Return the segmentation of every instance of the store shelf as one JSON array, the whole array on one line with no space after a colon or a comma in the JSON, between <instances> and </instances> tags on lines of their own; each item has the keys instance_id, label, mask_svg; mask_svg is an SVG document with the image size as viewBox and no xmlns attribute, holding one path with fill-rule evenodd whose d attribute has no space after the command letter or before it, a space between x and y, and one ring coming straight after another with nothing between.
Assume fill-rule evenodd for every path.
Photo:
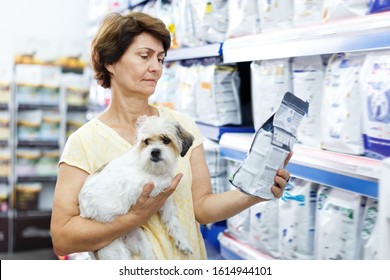
<instances>
[{"instance_id":1,"label":"store shelf","mask_svg":"<svg viewBox=\"0 0 390 280\"><path fill-rule=\"evenodd\" d=\"M255 249L249 245L235 238L231 235L225 232L219 234L218 238L220 242L221 250L221 256L228 260L270 260L274 259L274 258Z\"/></svg>"},{"instance_id":2,"label":"store shelf","mask_svg":"<svg viewBox=\"0 0 390 280\"><path fill-rule=\"evenodd\" d=\"M296 144L293 149L294 154L287 166L292 175L301 178L314 182L355 192L368 197L378 198L378 184L380 167L381 161L361 156L356 156L327 151L312 147ZM237 134L227 133L221 136L220 145L220 152L222 157L238 161L244 160L252 142L253 134Z\"/></svg>"},{"instance_id":3,"label":"store shelf","mask_svg":"<svg viewBox=\"0 0 390 280\"><path fill-rule=\"evenodd\" d=\"M190 59L198 58L213 57L217 57L222 55L222 43L216 43L214 44L210 44L202 46L189 48L181 48L169 50L166 57L165 61L172 61Z\"/></svg>"},{"instance_id":4,"label":"store shelf","mask_svg":"<svg viewBox=\"0 0 390 280\"><path fill-rule=\"evenodd\" d=\"M50 110L58 110L59 106L57 102L57 104L35 104L19 103L18 105L18 109L21 110L33 110L37 109Z\"/></svg>"},{"instance_id":5,"label":"store shelf","mask_svg":"<svg viewBox=\"0 0 390 280\"><path fill-rule=\"evenodd\" d=\"M221 137L224 133L254 133L254 128L252 127L246 127L230 125L226 126L219 126L221 127L205 124L197 121L197 125L200 130L205 137L212 140L219 141Z\"/></svg>"},{"instance_id":6,"label":"store shelf","mask_svg":"<svg viewBox=\"0 0 390 280\"><path fill-rule=\"evenodd\" d=\"M17 210L17 217L51 217L51 210L27 210L29 211L21 210Z\"/></svg>"},{"instance_id":7,"label":"store shelf","mask_svg":"<svg viewBox=\"0 0 390 280\"><path fill-rule=\"evenodd\" d=\"M390 12L356 17L324 23L316 24L308 26L264 33L237 38L227 39L223 45L223 59L225 63L292 57L324 54L383 49L390 48Z\"/></svg>"},{"instance_id":8,"label":"store shelf","mask_svg":"<svg viewBox=\"0 0 390 280\"><path fill-rule=\"evenodd\" d=\"M8 184L8 177L2 176L0 176L0 183Z\"/></svg>"},{"instance_id":9,"label":"store shelf","mask_svg":"<svg viewBox=\"0 0 390 280\"><path fill-rule=\"evenodd\" d=\"M88 110L88 106L84 105L68 105L67 107L67 111L70 112L84 112Z\"/></svg>"},{"instance_id":10,"label":"store shelf","mask_svg":"<svg viewBox=\"0 0 390 280\"><path fill-rule=\"evenodd\" d=\"M36 147L53 148L58 148L59 146L59 140L27 140L21 139L23 140L18 140L18 147Z\"/></svg>"},{"instance_id":11,"label":"store shelf","mask_svg":"<svg viewBox=\"0 0 390 280\"><path fill-rule=\"evenodd\" d=\"M46 183L44 182L51 183L55 183L57 179L57 177L55 176L18 176L17 179L17 183L24 183L39 182Z\"/></svg>"}]
</instances>

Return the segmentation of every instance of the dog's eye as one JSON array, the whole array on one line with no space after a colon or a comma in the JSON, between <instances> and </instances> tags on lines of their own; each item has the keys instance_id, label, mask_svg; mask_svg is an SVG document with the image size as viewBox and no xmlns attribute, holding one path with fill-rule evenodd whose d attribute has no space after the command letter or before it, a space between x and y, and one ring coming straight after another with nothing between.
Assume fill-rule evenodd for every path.
<instances>
[{"instance_id":1,"label":"dog's eye","mask_svg":"<svg viewBox=\"0 0 390 280\"><path fill-rule=\"evenodd\" d=\"M143 141L145 145L149 145L149 139L146 139Z\"/></svg>"},{"instance_id":2,"label":"dog's eye","mask_svg":"<svg viewBox=\"0 0 390 280\"><path fill-rule=\"evenodd\" d=\"M167 138L168 137L164 137L162 138L163 144L168 145L170 142L171 144L171 139Z\"/></svg>"}]
</instances>

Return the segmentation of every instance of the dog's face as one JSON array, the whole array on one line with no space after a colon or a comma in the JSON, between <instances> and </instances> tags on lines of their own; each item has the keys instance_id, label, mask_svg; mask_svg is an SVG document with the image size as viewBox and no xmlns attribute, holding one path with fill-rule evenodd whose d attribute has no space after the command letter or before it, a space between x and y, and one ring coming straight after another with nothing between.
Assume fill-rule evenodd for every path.
<instances>
[{"instance_id":1,"label":"dog's face","mask_svg":"<svg viewBox=\"0 0 390 280\"><path fill-rule=\"evenodd\" d=\"M136 147L138 150L140 157L140 164L149 172L156 174L162 174L173 170L179 156L184 157L191 146L194 140L193 136L182 127L176 121L154 116L151 117L141 116L137 122Z\"/></svg>"}]
</instances>

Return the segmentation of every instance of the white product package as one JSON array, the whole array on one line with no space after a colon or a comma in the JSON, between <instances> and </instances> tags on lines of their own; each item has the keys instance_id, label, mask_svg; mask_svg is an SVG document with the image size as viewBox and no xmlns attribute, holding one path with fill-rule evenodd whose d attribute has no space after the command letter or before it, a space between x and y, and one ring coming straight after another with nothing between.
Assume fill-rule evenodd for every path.
<instances>
[{"instance_id":1,"label":"white product package","mask_svg":"<svg viewBox=\"0 0 390 280\"><path fill-rule=\"evenodd\" d=\"M368 11L368 2L370 1L364 0L324 0L323 9L322 14L323 12L323 21L326 21L346 18L365 15Z\"/></svg>"},{"instance_id":2,"label":"white product package","mask_svg":"<svg viewBox=\"0 0 390 280\"><path fill-rule=\"evenodd\" d=\"M249 219L249 244L253 247L275 258L279 258L278 238L279 218L278 220L279 207L277 201L264 201L266 202L259 203L255 205L250 208Z\"/></svg>"},{"instance_id":3,"label":"white product package","mask_svg":"<svg viewBox=\"0 0 390 280\"><path fill-rule=\"evenodd\" d=\"M390 92L390 50L381 50L368 53L362 67L359 80L362 102L362 120L365 155L373 158L382 159L390 156Z\"/></svg>"},{"instance_id":4,"label":"white product package","mask_svg":"<svg viewBox=\"0 0 390 280\"><path fill-rule=\"evenodd\" d=\"M300 143L311 146L319 147L321 142L321 132L319 128L321 124L321 105L323 93L324 71L324 67L322 59L320 55L297 57L293 59L291 64L292 68L293 93L303 100L307 100L310 104L310 107L308 113L303 120L298 131L297 139Z\"/></svg>"},{"instance_id":5,"label":"white product package","mask_svg":"<svg viewBox=\"0 0 390 280\"><path fill-rule=\"evenodd\" d=\"M239 213L234 216L227 219L227 229L229 233L243 241L247 241L249 238L249 230L250 222L249 220L250 208ZM227 160L227 177L230 178L241 164L239 161ZM229 191L235 188L226 180L226 190Z\"/></svg>"},{"instance_id":6,"label":"white product package","mask_svg":"<svg viewBox=\"0 0 390 280\"><path fill-rule=\"evenodd\" d=\"M261 29L264 33L264 31L269 31L277 29L288 28L292 27L293 19L293 1L289 0L288 1L282 0L259 0L260 18Z\"/></svg>"},{"instance_id":7,"label":"white product package","mask_svg":"<svg viewBox=\"0 0 390 280\"><path fill-rule=\"evenodd\" d=\"M245 160L230 180L231 183L245 193L267 199L273 199L274 196L270 189L274 183L274 178L278 169L283 167L284 161L291 150L296 140L297 131L302 119L308 110L309 104L300 99L287 91L276 113L270 117L268 121L256 132L250 149Z\"/></svg>"},{"instance_id":8,"label":"white product package","mask_svg":"<svg viewBox=\"0 0 390 280\"><path fill-rule=\"evenodd\" d=\"M204 13L200 21L201 27L200 38L206 43L218 43L223 42L226 38L226 34L228 29L229 19L229 10L228 5L230 1L226 0L208 0L206 4L206 8L202 10Z\"/></svg>"},{"instance_id":9,"label":"white product package","mask_svg":"<svg viewBox=\"0 0 390 280\"><path fill-rule=\"evenodd\" d=\"M218 142L215 142L209 139L205 138L203 143L204 147L206 163L207 163L211 177L216 177L220 175L225 174L226 176L227 168L227 160L221 157L220 152L220 146Z\"/></svg>"},{"instance_id":10,"label":"white product package","mask_svg":"<svg viewBox=\"0 0 390 280\"><path fill-rule=\"evenodd\" d=\"M252 62L250 66L251 74L251 83L252 105L254 127L256 130L260 128L268 118L275 113L285 93L292 90L290 67L290 63L288 58L284 58L280 59L276 59L257 61Z\"/></svg>"},{"instance_id":11,"label":"white product package","mask_svg":"<svg viewBox=\"0 0 390 280\"><path fill-rule=\"evenodd\" d=\"M368 260L373 260L378 259L378 249L379 244L378 235L379 234L377 218L378 214L378 200L371 198L367 198L366 206L364 211L363 222L361 233L362 243L361 259Z\"/></svg>"},{"instance_id":12,"label":"white product package","mask_svg":"<svg viewBox=\"0 0 390 280\"><path fill-rule=\"evenodd\" d=\"M281 259L314 259L314 237L317 193L319 185L315 183L301 179L296 178L292 178L287 185L283 195L279 201L279 250Z\"/></svg>"},{"instance_id":13,"label":"white product package","mask_svg":"<svg viewBox=\"0 0 390 280\"><path fill-rule=\"evenodd\" d=\"M195 120L197 119L196 106L196 101L195 92L198 79L198 65L186 66L178 65L176 68L176 82L177 82L176 86L175 95L176 99L175 104L175 109L181 112L184 112Z\"/></svg>"},{"instance_id":14,"label":"white product package","mask_svg":"<svg viewBox=\"0 0 390 280\"><path fill-rule=\"evenodd\" d=\"M172 6L173 21L174 23L171 28L173 27L174 38L177 39L177 46L182 47L195 47L203 44L201 39L199 38L198 33L200 33L199 27L201 26L199 19L196 14L196 10L194 7L195 2L190 0L172 0L171 4Z\"/></svg>"},{"instance_id":15,"label":"white product package","mask_svg":"<svg viewBox=\"0 0 390 280\"><path fill-rule=\"evenodd\" d=\"M329 60L324 79L324 89L322 103L321 130L322 144L322 148L333 151L357 155L361 155L364 150L362 133L361 114L361 94L359 90L359 74L366 54L358 53L339 53L333 55Z\"/></svg>"},{"instance_id":16,"label":"white product package","mask_svg":"<svg viewBox=\"0 0 390 280\"><path fill-rule=\"evenodd\" d=\"M212 65L199 66L199 70L198 81L195 92L196 101L197 121L214 126L221 126L230 124L234 125L238 125L242 124L241 106L239 97L240 79L236 65L224 65L210 64Z\"/></svg>"},{"instance_id":17,"label":"white product package","mask_svg":"<svg viewBox=\"0 0 390 280\"><path fill-rule=\"evenodd\" d=\"M260 33L260 22L258 5L258 1L248 0L242 0L238 1L228 1L229 18L229 22L227 32L227 37L230 38L234 37L238 37Z\"/></svg>"},{"instance_id":18,"label":"white product package","mask_svg":"<svg viewBox=\"0 0 390 280\"><path fill-rule=\"evenodd\" d=\"M315 240L315 258L329 260L351 260L359 258L360 248L360 242L361 224L364 207L364 197L358 194L338 189L325 186L320 186L317 196L317 210Z\"/></svg>"},{"instance_id":19,"label":"white product package","mask_svg":"<svg viewBox=\"0 0 390 280\"><path fill-rule=\"evenodd\" d=\"M325 0L294 0L293 19L294 26L302 26L316 23L320 23L322 20L322 13L323 1Z\"/></svg>"}]
</instances>

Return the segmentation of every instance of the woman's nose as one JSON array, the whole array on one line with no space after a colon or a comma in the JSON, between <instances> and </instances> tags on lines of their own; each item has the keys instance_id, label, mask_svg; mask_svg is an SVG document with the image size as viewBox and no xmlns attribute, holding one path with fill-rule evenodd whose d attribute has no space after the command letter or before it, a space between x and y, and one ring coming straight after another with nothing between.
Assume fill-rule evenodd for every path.
<instances>
[{"instance_id":1,"label":"woman's nose","mask_svg":"<svg viewBox=\"0 0 390 280\"><path fill-rule=\"evenodd\" d=\"M152 72L157 71L161 71L162 69L162 65L158 58L156 58L151 60L151 65L150 63L149 70Z\"/></svg>"}]
</instances>

